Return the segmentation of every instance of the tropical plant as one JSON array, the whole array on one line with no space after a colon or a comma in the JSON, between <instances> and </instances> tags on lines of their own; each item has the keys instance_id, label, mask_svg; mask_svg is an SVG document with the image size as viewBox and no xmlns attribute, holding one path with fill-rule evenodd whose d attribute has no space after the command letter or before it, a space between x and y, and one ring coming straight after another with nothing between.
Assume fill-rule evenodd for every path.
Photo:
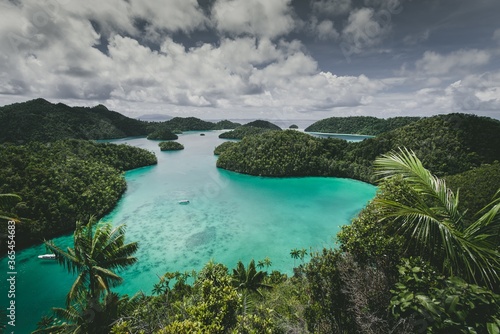
<instances>
[{"instance_id":1,"label":"tropical plant","mask_svg":"<svg viewBox=\"0 0 500 334\"><path fill-rule=\"evenodd\" d=\"M500 284L499 274L500 268L500 255L497 248L500 229L500 200L498 196L491 203L478 213L477 220L470 225L466 227L464 223L464 213L459 204L459 196L454 194L446 185L445 181L431 174L422 164L413 152L406 149L400 149L399 152L392 152L382 156L375 161L375 166L377 173L383 180L401 176L410 187L410 191L399 200L376 198L375 202L380 208L386 227L391 231L404 237L406 246L440 269L442 273L450 276L457 275L461 276L469 282L486 285L492 289L497 289Z\"/></svg>"},{"instance_id":2,"label":"tropical plant","mask_svg":"<svg viewBox=\"0 0 500 334\"><path fill-rule=\"evenodd\" d=\"M255 293L260 296L263 294L258 290L262 288L267 289L271 288L271 286L266 284L263 282L266 275L266 273L262 271L257 271L256 268L255 261L252 259L246 269L244 265L240 260L237 265L237 266L233 271L233 282L235 286L238 290L242 290L246 292Z\"/></svg>"},{"instance_id":3,"label":"tropical plant","mask_svg":"<svg viewBox=\"0 0 500 334\"><path fill-rule=\"evenodd\" d=\"M67 269L70 273L79 273L67 296L66 303L69 306L73 300L77 298L80 293L86 291L89 299L94 303L98 303L101 296L110 292L110 287L115 286L121 283L123 279L114 271L117 269L122 269L135 263L137 260L133 255L137 250L138 246L136 242L125 244L125 227L121 225L113 228L110 224L98 224L92 216L86 224L78 223L73 237L74 243L74 248L68 247L66 251L62 250L51 241L45 241L46 247L56 255L57 261Z\"/></svg>"},{"instance_id":4,"label":"tropical plant","mask_svg":"<svg viewBox=\"0 0 500 334\"><path fill-rule=\"evenodd\" d=\"M259 260L257 266L259 269L263 269L265 266L267 270L271 265L272 267L272 262L269 257L265 257L263 260Z\"/></svg>"},{"instance_id":5,"label":"tropical plant","mask_svg":"<svg viewBox=\"0 0 500 334\"><path fill-rule=\"evenodd\" d=\"M33 333L60 333L85 334L89 333L102 334L107 334L115 322L125 315L133 311L138 305L139 301L143 296L140 292L131 298L126 295L120 296L115 293L108 293L103 300L96 303L97 304L90 303L86 292L79 294L75 303L64 308L53 308L54 316L48 318L46 317L39 322L38 329Z\"/></svg>"}]
</instances>

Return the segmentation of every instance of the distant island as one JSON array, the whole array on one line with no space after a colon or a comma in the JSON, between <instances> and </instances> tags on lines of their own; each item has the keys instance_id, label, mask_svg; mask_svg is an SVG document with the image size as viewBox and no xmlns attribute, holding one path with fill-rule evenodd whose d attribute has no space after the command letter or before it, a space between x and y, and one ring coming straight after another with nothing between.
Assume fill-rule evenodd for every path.
<instances>
[{"instance_id":1,"label":"distant island","mask_svg":"<svg viewBox=\"0 0 500 334\"><path fill-rule=\"evenodd\" d=\"M219 138L226 139L243 139L244 137L264 133L270 131L280 131L281 129L280 127L268 121L261 120L257 120L248 123L244 125L238 127L231 131L225 132L219 135Z\"/></svg>"},{"instance_id":2,"label":"distant island","mask_svg":"<svg viewBox=\"0 0 500 334\"><path fill-rule=\"evenodd\" d=\"M305 129L306 132L339 133L340 134L378 135L412 123L418 121L420 117L397 117L385 119L365 116L352 116L350 117L332 117L321 120L314 123Z\"/></svg>"},{"instance_id":3,"label":"distant island","mask_svg":"<svg viewBox=\"0 0 500 334\"><path fill-rule=\"evenodd\" d=\"M159 145L161 151L168 151L183 150L184 148L185 147L181 144L177 142L160 142Z\"/></svg>"},{"instance_id":4,"label":"distant island","mask_svg":"<svg viewBox=\"0 0 500 334\"><path fill-rule=\"evenodd\" d=\"M242 141L223 150L215 150L222 152L217 162L218 167L253 175L282 176L295 176L316 175L352 178L373 183L375 179L372 169L372 162L380 155L400 147L406 147L415 151L432 170L439 176L451 175L461 173L484 164L500 160L500 121L489 118L463 114L449 114L420 119L400 120L391 123L393 127L397 124L406 124L372 138L356 143L351 143L338 139L322 139L294 131L271 131L260 135L246 136ZM355 122L349 117L339 123Z\"/></svg>"},{"instance_id":5,"label":"distant island","mask_svg":"<svg viewBox=\"0 0 500 334\"><path fill-rule=\"evenodd\" d=\"M241 124L225 120L215 123L206 121L193 117L175 117L167 121L159 122L149 122L127 117L117 112L108 109L102 105L90 108L86 107L71 107L61 103L54 104L41 98L0 107L0 123L3 129L0 135L0 142L23 143L34 141L48 142L63 139L112 139L139 136L156 135L157 131L167 129L173 132L233 129Z\"/></svg>"}]
</instances>

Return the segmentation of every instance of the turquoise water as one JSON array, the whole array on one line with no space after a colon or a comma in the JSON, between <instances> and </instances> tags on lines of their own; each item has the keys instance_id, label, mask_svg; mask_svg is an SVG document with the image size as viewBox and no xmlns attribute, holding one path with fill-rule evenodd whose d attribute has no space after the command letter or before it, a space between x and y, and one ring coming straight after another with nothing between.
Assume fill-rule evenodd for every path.
<instances>
[{"instance_id":1,"label":"turquoise water","mask_svg":"<svg viewBox=\"0 0 500 334\"><path fill-rule=\"evenodd\" d=\"M117 288L118 292L132 294L140 290L149 293L159 277L167 271L182 271L199 270L209 260L220 261L232 269L240 259L246 264L250 259L261 260L267 256L271 258L273 269L291 273L294 261L289 254L292 248L320 249L324 246L333 246L332 240L341 225L348 223L375 194L375 187L358 181L333 178L266 178L244 175L216 169L213 148L224 141L218 138L219 132L206 132L206 136L200 136L198 132L181 134L178 141L185 146L185 151L161 152L157 146L158 142L139 138L112 141L118 143L126 143L154 151L158 158L158 165L135 170L126 173L128 189L113 212L103 219L112 223L127 225L127 240L139 242L138 263L122 272L124 284ZM16 312L16 324L15 333L26 333L33 329L37 321L54 306L61 306L74 278L51 260L38 260L37 255L45 253L44 247L36 246L17 253ZM56 245L71 246L71 235L55 239ZM7 299L7 286L3 278L0 292L3 308ZM7 262L5 258L0 261L1 272L7 272ZM188 199L190 204L181 206L178 201Z\"/></svg>"}]
</instances>

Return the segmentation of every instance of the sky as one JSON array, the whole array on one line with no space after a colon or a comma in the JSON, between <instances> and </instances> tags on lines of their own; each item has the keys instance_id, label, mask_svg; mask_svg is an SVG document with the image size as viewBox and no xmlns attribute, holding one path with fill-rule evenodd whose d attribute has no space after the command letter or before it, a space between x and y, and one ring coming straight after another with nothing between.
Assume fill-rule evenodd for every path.
<instances>
[{"instance_id":1,"label":"sky","mask_svg":"<svg viewBox=\"0 0 500 334\"><path fill-rule=\"evenodd\" d=\"M326 117L363 115L380 117L411 116L426 116L456 112L471 113L500 119L500 0L91 0L0 0L0 106L41 97L53 102L79 106L92 106L100 104L131 117L152 114L176 116L195 116L204 119L321 119Z\"/></svg>"}]
</instances>

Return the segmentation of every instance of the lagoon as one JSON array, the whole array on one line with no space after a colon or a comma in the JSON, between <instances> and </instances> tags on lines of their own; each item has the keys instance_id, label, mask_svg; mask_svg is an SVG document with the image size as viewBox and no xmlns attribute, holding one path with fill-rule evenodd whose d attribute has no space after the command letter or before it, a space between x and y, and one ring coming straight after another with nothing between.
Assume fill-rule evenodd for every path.
<instances>
[{"instance_id":1,"label":"lagoon","mask_svg":"<svg viewBox=\"0 0 500 334\"><path fill-rule=\"evenodd\" d=\"M239 174L216 168L213 149L225 140L218 139L219 131L211 131L200 137L200 132L189 132L180 135L178 141L186 147L183 151L161 152L157 142L142 138L130 138L111 141L115 143L125 143L154 151L158 158L158 165L138 169L125 173L128 189L113 211L102 220L116 224L127 224L127 241L139 242L138 262L121 273L125 282L114 291L131 294L141 290L149 294L160 276L169 271L188 271L200 269L210 260L223 263L232 269L240 259L246 264L250 259L261 260L268 256L272 262L271 270L279 270L291 274L294 262L289 253L292 248L319 250L323 247L334 247L333 239L341 226L348 223L375 195L376 187L365 183L347 179L315 177L293 178L266 178ZM42 245L17 252L16 310L16 333L26 333L34 329L41 316L49 313L52 306L62 306L74 278L52 260L38 260L37 255L47 253ZM72 236L56 238L54 243L66 247L72 244ZM7 304L6 279L1 284L2 308ZM1 271L7 273L7 259L0 260ZM190 200L189 205L179 205L179 200Z\"/></svg>"}]
</instances>

